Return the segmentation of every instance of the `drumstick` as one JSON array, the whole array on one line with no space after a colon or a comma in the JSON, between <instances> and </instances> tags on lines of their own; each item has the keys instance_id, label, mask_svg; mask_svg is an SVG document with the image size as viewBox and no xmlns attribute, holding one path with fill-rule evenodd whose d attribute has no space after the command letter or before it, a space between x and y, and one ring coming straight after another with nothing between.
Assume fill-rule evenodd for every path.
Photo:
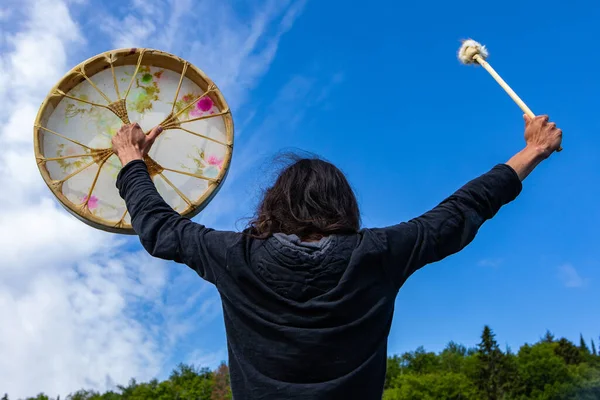
<instances>
[{"instance_id":1,"label":"drumstick","mask_svg":"<svg viewBox=\"0 0 600 400\"><path fill-rule=\"evenodd\" d=\"M472 64L477 63L483 67L507 93L522 110L527 115L531 118L535 118L535 115L527 105L523 101L501 77L486 60L488 56L488 52L485 46L471 39L463 41L462 45L459 50L458 55L459 60L464 64ZM558 147L557 152L562 151L562 147Z\"/></svg>"}]
</instances>

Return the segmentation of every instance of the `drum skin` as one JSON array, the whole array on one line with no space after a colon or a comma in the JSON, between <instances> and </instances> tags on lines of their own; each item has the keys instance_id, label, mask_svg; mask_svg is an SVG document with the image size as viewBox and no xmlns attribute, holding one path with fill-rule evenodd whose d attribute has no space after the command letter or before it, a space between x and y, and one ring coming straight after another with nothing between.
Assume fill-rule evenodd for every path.
<instances>
[{"instance_id":1,"label":"drum skin","mask_svg":"<svg viewBox=\"0 0 600 400\"><path fill-rule=\"evenodd\" d=\"M146 133L159 124L165 128L144 160L158 191L167 203L181 215L190 218L196 215L214 198L227 176L233 151L233 121L231 112L221 92L203 72L185 60L161 51L150 49L119 49L100 54L80 64L67 73L50 92L40 107L34 126L34 150L40 173L53 194L70 213L92 227L113 233L134 234L125 204L116 187L116 177L123 166L112 150L111 139L122 125L137 122Z\"/></svg>"}]
</instances>

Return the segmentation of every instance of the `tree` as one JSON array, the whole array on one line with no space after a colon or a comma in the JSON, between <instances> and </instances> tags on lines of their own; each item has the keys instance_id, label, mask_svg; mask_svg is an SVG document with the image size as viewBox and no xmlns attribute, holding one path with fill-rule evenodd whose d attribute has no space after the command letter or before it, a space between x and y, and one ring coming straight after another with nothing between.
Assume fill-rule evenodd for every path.
<instances>
[{"instance_id":1,"label":"tree","mask_svg":"<svg viewBox=\"0 0 600 400\"><path fill-rule=\"evenodd\" d=\"M478 356L479 360L478 377L478 385L479 389L484 395L486 399L491 400L501 399L502 395L502 389L503 383L502 381L501 370L503 362L503 354L498 345L495 339L495 335L490 327L485 325L481 337L481 341L478 345Z\"/></svg>"},{"instance_id":2,"label":"tree","mask_svg":"<svg viewBox=\"0 0 600 400\"><path fill-rule=\"evenodd\" d=\"M591 339L591 346L592 354L595 356L597 356L597 353L595 344L593 339Z\"/></svg>"},{"instance_id":3,"label":"tree","mask_svg":"<svg viewBox=\"0 0 600 400\"><path fill-rule=\"evenodd\" d=\"M590 353L590 349L588 348L586 343L581 333L580 335L580 345L579 347L581 352L585 355L589 355Z\"/></svg>"},{"instance_id":4,"label":"tree","mask_svg":"<svg viewBox=\"0 0 600 400\"><path fill-rule=\"evenodd\" d=\"M423 374L416 374L408 373L399 375L394 383L394 387L384 392L383 400L410 400L415 399L434 400L438 399L455 400L477 400L481 398L474 383L463 374L447 373Z\"/></svg>"},{"instance_id":5,"label":"tree","mask_svg":"<svg viewBox=\"0 0 600 400\"><path fill-rule=\"evenodd\" d=\"M440 365L443 371L448 372L464 372L465 366L465 359L467 355L467 350L465 346L456 343L452 341L447 344L445 349L441 352L439 356L440 360Z\"/></svg>"},{"instance_id":6,"label":"tree","mask_svg":"<svg viewBox=\"0 0 600 400\"><path fill-rule=\"evenodd\" d=\"M214 374L214 384L210 400L232 400L232 395L230 387L229 372L227 365L223 362L217 369Z\"/></svg>"},{"instance_id":7,"label":"tree","mask_svg":"<svg viewBox=\"0 0 600 400\"><path fill-rule=\"evenodd\" d=\"M551 343L553 343L555 339L555 336L549 331L551 330L547 330L543 338L542 337L542 342Z\"/></svg>"},{"instance_id":8,"label":"tree","mask_svg":"<svg viewBox=\"0 0 600 400\"><path fill-rule=\"evenodd\" d=\"M561 357L562 357L566 364L571 365L576 365L582 362L583 358L581 353L579 349L571 342L565 338L561 338L557 343L557 345L554 349L555 353Z\"/></svg>"},{"instance_id":9,"label":"tree","mask_svg":"<svg viewBox=\"0 0 600 400\"><path fill-rule=\"evenodd\" d=\"M69 400L91 400L95 398L100 396L99 393L82 389L72 394L68 395L66 399Z\"/></svg>"},{"instance_id":10,"label":"tree","mask_svg":"<svg viewBox=\"0 0 600 400\"><path fill-rule=\"evenodd\" d=\"M165 400L173 396L181 400L210 400L213 392L213 373L209 370L205 368L199 369L193 366L189 366L184 364L180 364L172 373L169 380L169 385L159 385L156 390L161 392L165 396Z\"/></svg>"},{"instance_id":11,"label":"tree","mask_svg":"<svg viewBox=\"0 0 600 400\"><path fill-rule=\"evenodd\" d=\"M518 355L518 370L521 381L517 393L528 397L529 398L538 398L535 393L544 393L547 389L551 393L563 390L571 381L568 365L554 350L559 345L555 343L549 343L541 342L532 346L526 345L522 346ZM540 397L545 399L550 397Z\"/></svg>"},{"instance_id":12,"label":"tree","mask_svg":"<svg viewBox=\"0 0 600 400\"><path fill-rule=\"evenodd\" d=\"M403 354L401 358L402 360L402 367L406 368L410 372L421 374L429 373L435 371L439 365L439 361L435 353L431 352L426 352L424 348L420 346L413 352L408 352Z\"/></svg>"},{"instance_id":13,"label":"tree","mask_svg":"<svg viewBox=\"0 0 600 400\"><path fill-rule=\"evenodd\" d=\"M386 379L385 377L384 389L390 388L392 383L394 379L402 373L401 359L398 355L394 355L387 358Z\"/></svg>"},{"instance_id":14,"label":"tree","mask_svg":"<svg viewBox=\"0 0 600 400\"><path fill-rule=\"evenodd\" d=\"M511 351L507 351L502 360L501 385L501 390L505 398L513 398L515 393L517 393L521 386L521 382L519 374L518 360L518 356Z\"/></svg>"}]
</instances>

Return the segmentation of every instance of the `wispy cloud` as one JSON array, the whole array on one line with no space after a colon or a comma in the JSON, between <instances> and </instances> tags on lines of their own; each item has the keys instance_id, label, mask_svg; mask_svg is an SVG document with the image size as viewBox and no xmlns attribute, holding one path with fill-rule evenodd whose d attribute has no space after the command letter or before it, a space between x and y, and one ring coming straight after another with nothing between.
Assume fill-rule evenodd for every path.
<instances>
[{"instance_id":1,"label":"wispy cloud","mask_svg":"<svg viewBox=\"0 0 600 400\"><path fill-rule=\"evenodd\" d=\"M208 353L196 350L192 352L186 360L187 364L198 366L206 367L214 369L219 366L222 362L227 361L228 354L226 348L223 348L217 351Z\"/></svg>"},{"instance_id":2,"label":"wispy cloud","mask_svg":"<svg viewBox=\"0 0 600 400\"><path fill-rule=\"evenodd\" d=\"M343 73L337 72L328 74L318 71L318 73L300 73L292 75L279 89L276 95L254 115L252 123L244 127L245 132L242 141L237 143L229 175L220 193L198 218L199 222L212 227L222 229L238 229L243 227L237 223L241 217L249 217L249 212L260 194L260 188L265 186L272 177L273 170L269 161L278 149L287 148L295 141L294 134L298 132L300 127L310 122L311 111L325 107L330 93L345 80Z\"/></svg>"},{"instance_id":3,"label":"wispy cloud","mask_svg":"<svg viewBox=\"0 0 600 400\"><path fill-rule=\"evenodd\" d=\"M10 0L0 8L0 122L0 137L4 147L0 155L0 240L0 314L3 318L0 330L0 387L13 398L34 395L41 391L61 396L83 387L104 390L115 384L125 383L132 377L143 381L169 369L178 345L191 333L195 338L203 334L202 326L216 319L221 311L216 291L201 281L194 272L154 259L141 252L136 241L94 230L71 216L57 204L40 177L32 150L32 125L40 103L57 80L76 63L96 52L124 46L156 47L182 56L204 69L223 90L232 106L239 108L268 69L282 36L302 10L304 2L271 1L242 17L227 3L215 0L133 0L125 4L107 4L101 16L96 4L71 0L25 0L18 2ZM196 359L203 362L221 355L200 349Z\"/></svg>"},{"instance_id":4,"label":"wispy cloud","mask_svg":"<svg viewBox=\"0 0 600 400\"><path fill-rule=\"evenodd\" d=\"M564 264L559 267L559 277L564 284L568 288L579 288L585 286L587 283L587 279L583 278L575 268L575 267L570 264Z\"/></svg>"},{"instance_id":5,"label":"wispy cloud","mask_svg":"<svg viewBox=\"0 0 600 400\"><path fill-rule=\"evenodd\" d=\"M486 258L488 259L483 259L479 261L478 261L477 265L481 267L498 267L502 264L503 260L502 259L492 258Z\"/></svg>"},{"instance_id":6,"label":"wispy cloud","mask_svg":"<svg viewBox=\"0 0 600 400\"><path fill-rule=\"evenodd\" d=\"M306 1L274 0L259 3L247 2L251 15L242 16L237 13L231 3L219 0L204 0L200 1L184 0L134 0L132 4L132 13L118 17L111 15L107 9L101 29L112 38L115 47L149 47L167 49L187 59L203 70L220 88L232 108L236 111L245 101L250 90L254 88L268 69L275 55L281 38L292 26L295 20L301 15Z\"/></svg>"}]
</instances>

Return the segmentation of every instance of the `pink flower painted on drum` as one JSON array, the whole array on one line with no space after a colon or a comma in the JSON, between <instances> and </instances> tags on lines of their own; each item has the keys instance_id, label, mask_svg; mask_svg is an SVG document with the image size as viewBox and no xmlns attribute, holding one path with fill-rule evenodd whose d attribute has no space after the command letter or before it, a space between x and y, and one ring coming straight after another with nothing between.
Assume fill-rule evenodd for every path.
<instances>
[{"instance_id":1,"label":"pink flower painted on drum","mask_svg":"<svg viewBox=\"0 0 600 400\"><path fill-rule=\"evenodd\" d=\"M206 96L202 98L197 102L197 108L204 112L209 111L213 106L213 101L208 97Z\"/></svg>"},{"instance_id":2,"label":"pink flower painted on drum","mask_svg":"<svg viewBox=\"0 0 600 400\"><path fill-rule=\"evenodd\" d=\"M215 156L209 156L207 159L208 164L210 165L217 166L220 168L221 168L223 161L223 159L219 159Z\"/></svg>"},{"instance_id":3,"label":"pink flower painted on drum","mask_svg":"<svg viewBox=\"0 0 600 400\"><path fill-rule=\"evenodd\" d=\"M97 208L98 204L98 198L92 195L88 201L88 196L85 196L83 200L85 203L87 200L87 205L90 210Z\"/></svg>"},{"instance_id":4,"label":"pink flower painted on drum","mask_svg":"<svg viewBox=\"0 0 600 400\"><path fill-rule=\"evenodd\" d=\"M77 153L76 149L75 148L70 146L70 147L67 148L65 154L67 156L76 155Z\"/></svg>"}]
</instances>

